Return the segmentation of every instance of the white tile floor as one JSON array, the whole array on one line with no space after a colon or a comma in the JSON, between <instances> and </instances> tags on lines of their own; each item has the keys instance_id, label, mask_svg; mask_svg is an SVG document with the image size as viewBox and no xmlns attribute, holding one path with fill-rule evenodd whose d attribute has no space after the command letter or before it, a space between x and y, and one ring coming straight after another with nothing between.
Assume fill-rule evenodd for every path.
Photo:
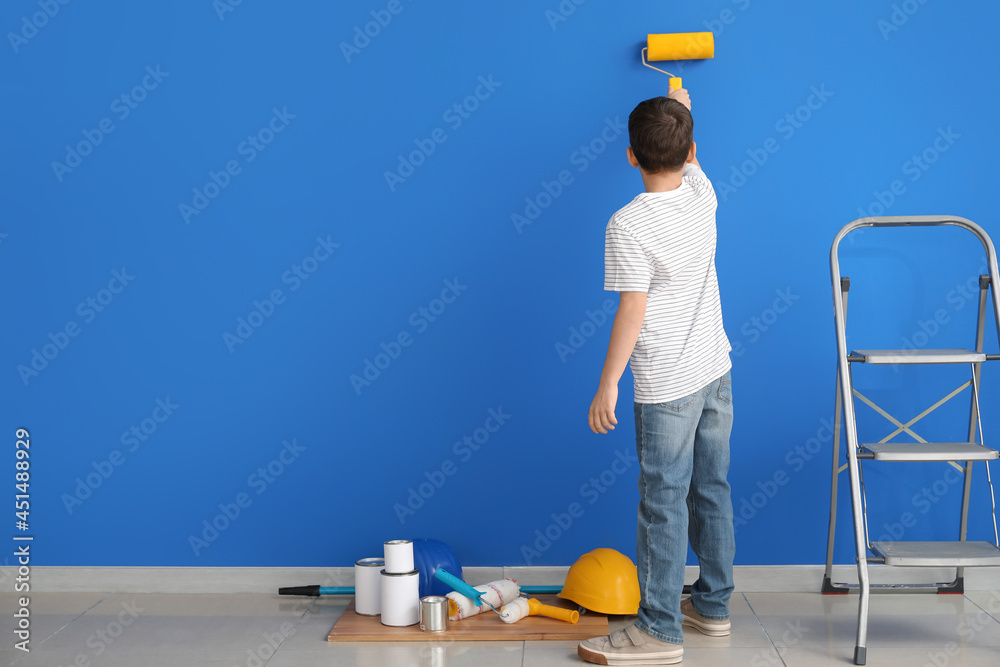
<instances>
[{"instance_id":1,"label":"white tile floor","mask_svg":"<svg viewBox=\"0 0 1000 667\"><path fill-rule=\"evenodd\" d=\"M347 598L298 599L264 595L177 595L105 593L39 594L31 595L31 652L27 654L14 648L15 594L0 594L0 665L59 667L341 667L543 667L580 664L574 642L537 642L328 643L325 638L348 602ZM687 633L683 666L804 667L852 664L857 608L857 596L825 596L809 593L736 593L731 602L733 633L727 638L709 638L692 631ZM1000 663L1000 591L952 595L894 594L872 595L867 662L874 667L997 667ZM628 620L615 619L613 628Z\"/></svg>"}]
</instances>

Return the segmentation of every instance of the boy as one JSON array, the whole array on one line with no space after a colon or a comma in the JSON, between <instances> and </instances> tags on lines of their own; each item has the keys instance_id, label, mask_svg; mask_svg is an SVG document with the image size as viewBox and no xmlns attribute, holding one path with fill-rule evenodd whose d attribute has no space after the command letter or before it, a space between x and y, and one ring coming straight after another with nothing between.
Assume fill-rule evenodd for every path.
<instances>
[{"instance_id":1,"label":"boy","mask_svg":"<svg viewBox=\"0 0 1000 667\"><path fill-rule=\"evenodd\" d=\"M606 231L605 289L622 292L599 388L590 408L589 425L596 434L614 429L619 380L629 360L634 374L636 439L640 463L637 560L641 599L637 622L623 629L579 644L578 653L583 660L600 664L674 664L682 661L683 624L715 637L730 634L728 602L733 589L732 570L735 548L731 491L727 480L732 412L730 345L723 327L715 263L717 201L713 188L697 161L688 91L671 89L667 96L644 101L630 114L628 162L640 171L646 191L612 216ZM681 602L688 538L699 560L700 574L689 599Z\"/></svg>"}]
</instances>

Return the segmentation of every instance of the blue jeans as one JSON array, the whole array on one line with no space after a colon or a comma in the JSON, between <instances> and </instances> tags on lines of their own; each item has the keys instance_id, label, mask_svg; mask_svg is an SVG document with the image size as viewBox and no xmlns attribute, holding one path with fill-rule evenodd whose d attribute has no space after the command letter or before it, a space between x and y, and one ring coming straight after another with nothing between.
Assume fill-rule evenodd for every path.
<instances>
[{"instance_id":1,"label":"blue jeans","mask_svg":"<svg viewBox=\"0 0 1000 667\"><path fill-rule=\"evenodd\" d=\"M729 617L728 601L733 590L732 570L735 553L735 541L731 492L727 477L730 462L729 441L733 419L731 377L727 374L691 395L664 404L635 404L636 439L640 464L637 554L637 565L641 596L638 627L648 634L666 642L683 643L681 604L688 540L699 561L699 578L692 587L692 602L698 613L707 618L724 620Z\"/></svg>"}]
</instances>

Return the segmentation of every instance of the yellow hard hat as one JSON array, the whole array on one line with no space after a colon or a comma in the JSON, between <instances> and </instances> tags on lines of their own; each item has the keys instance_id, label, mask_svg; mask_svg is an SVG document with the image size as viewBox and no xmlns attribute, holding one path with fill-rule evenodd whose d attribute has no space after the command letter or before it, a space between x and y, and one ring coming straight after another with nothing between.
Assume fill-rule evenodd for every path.
<instances>
[{"instance_id":1,"label":"yellow hard hat","mask_svg":"<svg viewBox=\"0 0 1000 667\"><path fill-rule=\"evenodd\" d=\"M558 597L570 600L587 609L600 613L618 615L635 615L639 610L640 592L636 566L627 556L613 549L607 548L598 548L581 556L570 568L563 588Z\"/></svg>"}]
</instances>

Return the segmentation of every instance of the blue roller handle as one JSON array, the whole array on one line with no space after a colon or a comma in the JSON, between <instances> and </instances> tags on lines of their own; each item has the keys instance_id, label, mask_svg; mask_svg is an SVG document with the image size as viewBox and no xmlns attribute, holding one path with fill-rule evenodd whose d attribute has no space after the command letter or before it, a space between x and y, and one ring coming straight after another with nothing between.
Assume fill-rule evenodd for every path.
<instances>
[{"instance_id":1,"label":"blue roller handle","mask_svg":"<svg viewBox=\"0 0 1000 667\"><path fill-rule=\"evenodd\" d=\"M484 594L442 568L438 568L434 573L435 578L447 585L476 603L477 606L481 606L482 602L479 598Z\"/></svg>"},{"instance_id":2,"label":"blue roller handle","mask_svg":"<svg viewBox=\"0 0 1000 667\"><path fill-rule=\"evenodd\" d=\"M317 596L326 595L356 595L355 587L323 587L316 585L311 586L279 588L279 595L286 595ZM554 594L558 593L562 590L562 586L521 586L520 591L527 594ZM445 573L451 576L450 573Z\"/></svg>"},{"instance_id":3,"label":"blue roller handle","mask_svg":"<svg viewBox=\"0 0 1000 667\"><path fill-rule=\"evenodd\" d=\"M310 586L287 587L279 588L279 595L294 595L309 596L313 597L323 595L340 595L347 594L351 595L355 594L355 587L324 587L316 585L308 585Z\"/></svg>"}]
</instances>

